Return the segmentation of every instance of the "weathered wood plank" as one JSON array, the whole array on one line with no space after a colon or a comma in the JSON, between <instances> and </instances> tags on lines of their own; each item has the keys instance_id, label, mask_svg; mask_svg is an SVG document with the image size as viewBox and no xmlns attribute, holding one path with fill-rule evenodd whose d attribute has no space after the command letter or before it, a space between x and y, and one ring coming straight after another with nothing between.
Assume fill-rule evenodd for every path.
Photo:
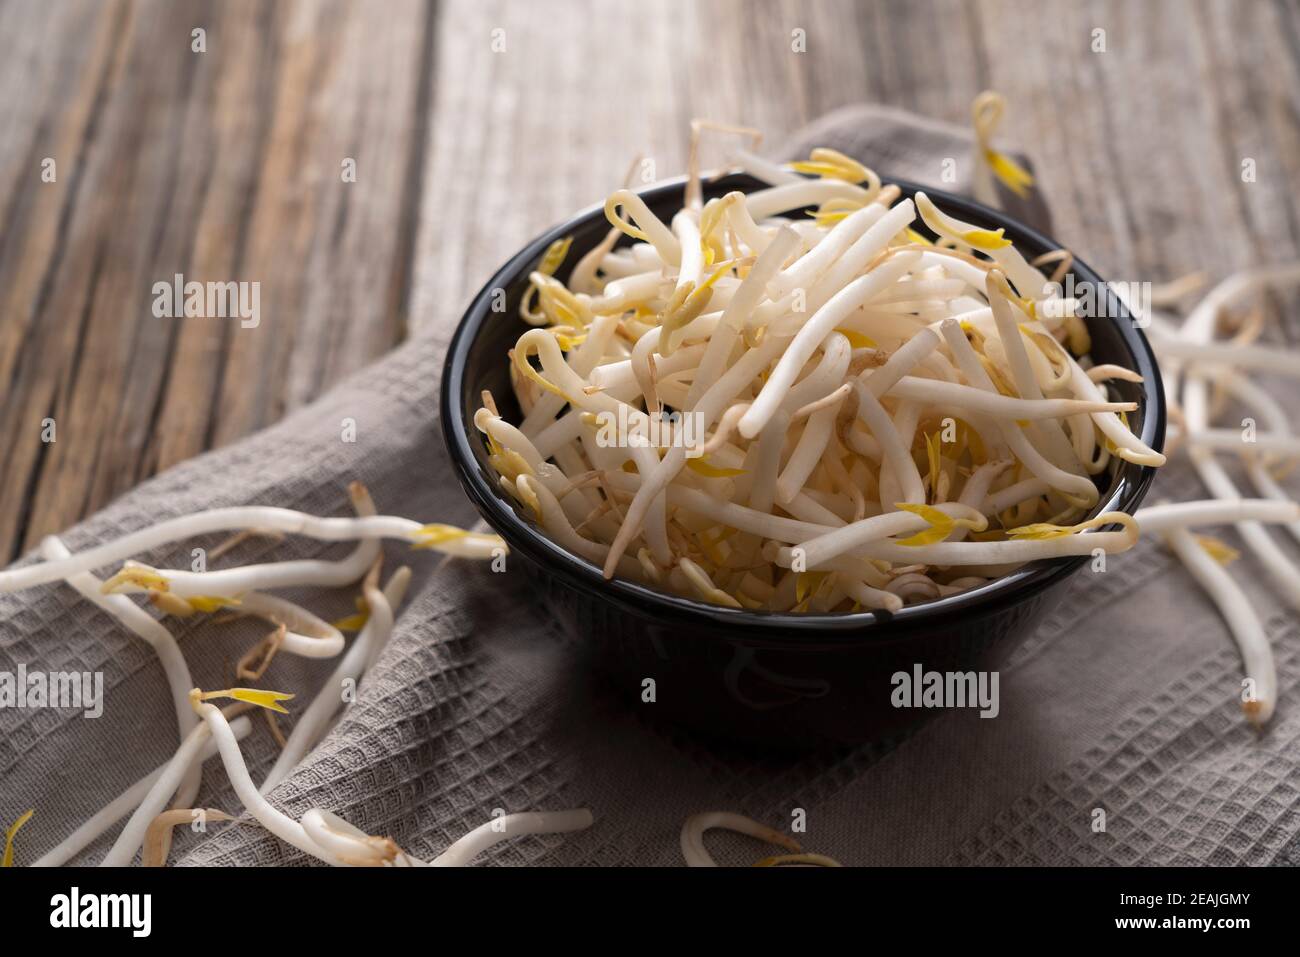
<instances>
[{"instance_id":1,"label":"weathered wood plank","mask_svg":"<svg viewBox=\"0 0 1300 957\"><path fill-rule=\"evenodd\" d=\"M413 235L409 171L423 147L423 124L414 122L428 78L427 48L432 11L419 2L386 3L381 17L367 4L338 2L149 3L87 4L81 12L35 2L5 6L0 45L8 100L32 104L6 107L0 205L7 213L0 250L0 436L0 551L6 558L92 510L160 468L265 425L400 341ZM159 319L152 314L153 284L179 273L192 280L260 282L259 325L245 329L237 319ZM57 182L43 185L39 158L57 160ZM57 422L57 442L41 442L41 421L48 416ZM206 29L206 50L192 50L191 30ZM356 161L356 182L343 182L344 160Z\"/></svg>"}]
</instances>

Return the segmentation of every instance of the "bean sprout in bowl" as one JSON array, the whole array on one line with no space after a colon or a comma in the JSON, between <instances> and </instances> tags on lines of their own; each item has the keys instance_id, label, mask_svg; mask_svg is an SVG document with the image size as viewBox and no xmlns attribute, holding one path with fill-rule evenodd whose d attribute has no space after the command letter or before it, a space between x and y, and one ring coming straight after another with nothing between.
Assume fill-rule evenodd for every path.
<instances>
[{"instance_id":1,"label":"bean sprout in bowl","mask_svg":"<svg viewBox=\"0 0 1300 957\"><path fill-rule=\"evenodd\" d=\"M923 713L891 705L891 677L899 671L989 671L1033 628L1067 577L1089 562L1097 574L1137 537L1130 519L1163 456L1164 408L1159 375L1149 347L1122 303L1093 271L1038 233L976 203L897 181L861 188L769 185L742 173L705 181L692 216L678 216L691 191L682 180L610 200L538 238L503 267L474 300L451 342L442 388L443 432L463 485L487 521L511 545L510 568L525 573L565 632L592 651L631 703L655 698L649 713L728 737L802 746L877 738L913 724ZM1092 296L1085 311L1030 286L1050 277ZM593 268L629 278L609 297ZM704 408L691 446L688 412ZM640 238L611 236L611 218Z\"/></svg>"}]
</instances>

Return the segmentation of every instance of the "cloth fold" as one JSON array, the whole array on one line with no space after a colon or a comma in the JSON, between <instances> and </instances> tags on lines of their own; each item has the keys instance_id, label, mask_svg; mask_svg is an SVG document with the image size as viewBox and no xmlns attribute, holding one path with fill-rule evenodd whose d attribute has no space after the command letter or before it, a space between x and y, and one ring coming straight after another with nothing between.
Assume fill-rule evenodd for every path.
<instances>
[{"instance_id":1,"label":"cloth fold","mask_svg":"<svg viewBox=\"0 0 1300 957\"><path fill-rule=\"evenodd\" d=\"M581 654L540 617L517 576L388 545L383 578L404 562L416 572L392 639L327 738L268 798L292 816L320 806L427 859L495 813L590 806L597 822L584 833L504 841L481 858L492 864L680 865L678 834L685 817L704 810L739 811L780 829L805 812L804 847L851 864L1257 864L1292 862L1300 801L1300 710L1289 706L1300 682L1300 634L1265 586L1246 581L1277 649L1281 707L1261 737L1240 718L1238 656L1213 608L1165 550L1146 540L1099 575L1081 571L1061 605L1001 671L1001 715L989 721L963 711L942 715L902 740L793 758L722 748L659 725L584 668ZM382 511L466 525L475 518L449 470L437 424L436 380L454 315L448 314L434 337L413 341L271 429L161 474L62 537L73 551L188 510L247 503L274 504L324 514L346 514L346 483L361 479ZM0 709L0 821L37 809L21 836L18 863L36 859L133 782L167 760L176 746L174 710L153 651L63 585L0 596L0 669L103 671L104 717L89 720L74 711ZM888 174L959 193L969 185L971 136L961 129L874 107L851 107L824 118L794 137L782 155L804 155L812 145L833 146ZM197 833L178 828L173 859L185 864L302 864L305 856L246 820ZM169 621L202 688L230 686L235 662L267 630L253 622ZM279 656L260 684L311 698L335 663ZM308 541L251 539L222 562L337 555L345 550ZM709 843L720 863L747 863L764 855L750 840L719 832ZM232 810L239 806L217 761L206 767L200 804ZM289 593L327 619L348 614L355 591ZM270 733L257 727L243 746L256 781L271 767L276 751ZM1200 497L1189 470L1171 464L1158 479L1159 496ZM1047 211L1036 192L1027 204L1008 195L1008 213L1050 233ZM191 547L217 543L213 537L147 557L163 567L188 567ZM77 859L92 864L101 858L116 828ZM966 178L942 182L947 157ZM356 422L355 442L339 428L345 418Z\"/></svg>"}]
</instances>

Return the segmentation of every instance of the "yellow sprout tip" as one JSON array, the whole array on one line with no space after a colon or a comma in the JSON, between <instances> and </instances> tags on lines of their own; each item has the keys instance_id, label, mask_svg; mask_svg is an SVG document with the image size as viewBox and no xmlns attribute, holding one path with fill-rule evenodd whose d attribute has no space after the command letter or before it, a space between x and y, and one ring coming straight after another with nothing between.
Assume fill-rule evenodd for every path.
<instances>
[{"instance_id":1,"label":"yellow sprout tip","mask_svg":"<svg viewBox=\"0 0 1300 957\"><path fill-rule=\"evenodd\" d=\"M573 236L568 236L554 242L549 246L543 255L536 270L546 275L553 275L565 259L573 240Z\"/></svg>"},{"instance_id":2,"label":"yellow sprout tip","mask_svg":"<svg viewBox=\"0 0 1300 957\"><path fill-rule=\"evenodd\" d=\"M868 348L874 349L878 348L877 342L870 337L858 331L840 327L837 327L834 331L844 336L849 341L851 348L855 349Z\"/></svg>"},{"instance_id":3,"label":"yellow sprout tip","mask_svg":"<svg viewBox=\"0 0 1300 957\"><path fill-rule=\"evenodd\" d=\"M200 612L209 613L228 607L238 607L241 603L239 599L219 596L192 596L185 599L193 609Z\"/></svg>"},{"instance_id":4,"label":"yellow sprout tip","mask_svg":"<svg viewBox=\"0 0 1300 957\"><path fill-rule=\"evenodd\" d=\"M462 529L448 525L435 523L422 526L415 534L415 538L411 547L418 549L429 549L448 542L466 537L470 534Z\"/></svg>"},{"instance_id":5,"label":"yellow sprout tip","mask_svg":"<svg viewBox=\"0 0 1300 957\"><path fill-rule=\"evenodd\" d=\"M1221 565L1227 565L1240 558L1240 552L1226 543L1214 537L1201 535L1195 538L1202 549L1208 553L1213 559Z\"/></svg>"},{"instance_id":6,"label":"yellow sprout tip","mask_svg":"<svg viewBox=\"0 0 1300 957\"><path fill-rule=\"evenodd\" d=\"M933 506L916 503L895 503L896 509L918 515L932 526L894 543L912 547L935 544L946 540L951 533L959 527L974 531L983 531L987 526L987 521L974 521L966 519L954 519Z\"/></svg>"},{"instance_id":7,"label":"yellow sprout tip","mask_svg":"<svg viewBox=\"0 0 1300 957\"><path fill-rule=\"evenodd\" d=\"M1022 199L1027 198L1028 194L1028 188L1034 184L1034 178L1027 170L1009 156L993 149L987 149L984 155L994 175L1016 195Z\"/></svg>"},{"instance_id":8,"label":"yellow sprout tip","mask_svg":"<svg viewBox=\"0 0 1300 957\"><path fill-rule=\"evenodd\" d=\"M1001 249L1011 246L1012 242L1004 237L1004 227L996 230L980 229L972 229L961 234L961 239L975 248L988 251Z\"/></svg>"},{"instance_id":9,"label":"yellow sprout tip","mask_svg":"<svg viewBox=\"0 0 1300 957\"><path fill-rule=\"evenodd\" d=\"M102 583L100 590L102 594L114 594L122 585L134 585L145 590L165 592L169 590L169 582L164 576L150 568L133 563L129 563L114 575Z\"/></svg>"},{"instance_id":10,"label":"yellow sprout tip","mask_svg":"<svg viewBox=\"0 0 1300 957\"><path fill-rule=\"evenodd\" d=\"M0 867L13 867L13 842L17 832L34 816L34 809L29 809L16 820L6 831L3 856L0 860Z\"/></svg>"},{"instance_id":11,"label":"yellow sprout tip","mask_svg":"<svg viewBox=\"0 0 1300 957\"><path fill-rule=\"evenodd\" d=\"M295 694L250 688L232 688L218 691L206 692L198 692L197 699L201 701L225 697L247 703L273 711L285 714L290 713L279 703L294 699Z\"/></svg>"},{"instance_id":12,"label":"yellow sprout tip","mask_svg":"<svg viewBox=\"0 0 1300 957\"><path fill-rule=\"evenodd\" d=\"M686 459L686 466L692 471L704 477L711 478L724 478L738 476L744 474L745 470L720 467L715 466L709 463L702 457L695 457Z\"/></svg>"}]
</instances>

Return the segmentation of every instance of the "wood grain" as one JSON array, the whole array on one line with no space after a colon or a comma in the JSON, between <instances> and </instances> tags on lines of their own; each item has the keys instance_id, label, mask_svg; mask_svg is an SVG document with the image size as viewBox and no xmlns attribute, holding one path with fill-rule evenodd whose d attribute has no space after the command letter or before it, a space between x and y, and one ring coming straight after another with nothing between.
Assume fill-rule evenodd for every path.
<instances>
[{"instance_id":1,"label":"wood grain","mask_svg":"<svg viewBox=\"0 0 1300 957\"><path fill-rule=\"evenodd\" d=\"M641 153L661 178L683 171L691 116L760 126L774 143L824 111L859 101L879 101L964 124L973 95L991 85L1012 102L1003 138L1033 156L1061 240L1111 278L1163 280L1199 268L1217 276L1252 262L1294 259L1300 252L1300 11L1294 2L882 2L746 0L610 2L358 2L13 0L0 6L0 487L0 559L12 558L164 467L264 426L413 333L447 337L466 299L518 245L553 222L603 197ZM156 319L151 286L178 273L197 281L260 281L260 326L244 329L236 319ZM191 30L206 29L206 52L191 50ZM57 442L41 441L43 419L56 420ZM44 158L56 160L57 181L41 182ZM792 30L805 31L806 53L791 50ZM343 182L343 160L355 160L356 182ZM1096 29L1106 30L1106 52L1091 50ZM1241 181L1245 159L1254 160L1256 182Z\"/></svg>"}]
</instances>

